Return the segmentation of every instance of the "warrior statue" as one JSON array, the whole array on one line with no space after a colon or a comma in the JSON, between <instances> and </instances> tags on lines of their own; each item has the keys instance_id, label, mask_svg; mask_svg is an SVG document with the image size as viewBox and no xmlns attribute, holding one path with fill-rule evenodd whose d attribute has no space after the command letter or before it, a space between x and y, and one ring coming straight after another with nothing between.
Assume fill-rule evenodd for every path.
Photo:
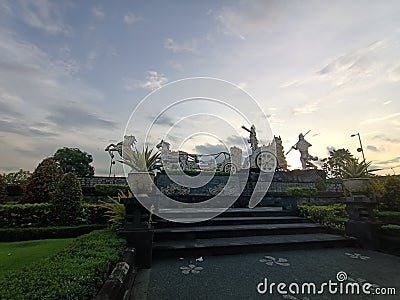
<instances>
[{"instance_id":1,"label":"warrior statue","mask_svg":"<svg viewBox=\"0 0 400 300\"><path fill-rule=\"evenodd\" d=\"M310 161L313 160L318 160L318 158L310 155L308 151L308 148L312 146L309 142L305 140L304 135L300 132L299 139L299 140L292 148L296 150L299 150L300 154L300 160L302 165L302 169L305 170L308 168L316 168L316 166Z\"/></svg>"},{"instance_id":2,"label":"warrior statue","mask_svg":"<svg viewBox=\"0 0 400 300\"><path fill-rule=\"evenodd\" d=\"M249 138L248 143L250 143L252 151L255 152L258 147L258 141L256 135L256 129L254 125L252 125L249 129L244 126L242 126L242 128L250 133L250 137Z\"/></svg>"}]
</instances>

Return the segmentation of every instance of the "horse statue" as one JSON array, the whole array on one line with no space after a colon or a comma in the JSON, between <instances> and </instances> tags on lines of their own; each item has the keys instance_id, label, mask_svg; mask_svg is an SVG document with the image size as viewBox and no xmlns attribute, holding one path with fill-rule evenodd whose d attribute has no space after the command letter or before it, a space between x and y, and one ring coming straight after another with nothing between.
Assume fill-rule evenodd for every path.
<instances>
[{"instance_id":1,"label":"horse statue","mask_svg":"<svg viewBox=\"0 0 400 300\"><path fill-rule=\"evenodd\" d=\"M111 175L111 169L115 162L114 158L115 158L114 152L118 152L119 156L123 159L123 150L132 149L134 144L137 142L135 136L131 135L127 136L126 134L123 141L119 142L116 144L112 143L108 145L105 149L109 154L111 160L109 174L109 178Z\"/></svg>"}]
</instances>

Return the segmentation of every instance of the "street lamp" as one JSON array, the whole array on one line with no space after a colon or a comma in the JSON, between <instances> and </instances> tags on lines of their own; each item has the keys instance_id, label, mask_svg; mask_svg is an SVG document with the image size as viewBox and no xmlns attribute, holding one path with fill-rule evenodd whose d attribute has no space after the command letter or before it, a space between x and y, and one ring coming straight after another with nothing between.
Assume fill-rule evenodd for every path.
<instances>
[{"instance_id":1,"label":"street lamp","mask_svg":"<svg viewBox=\"0 0 400 300\"><path fill-rule=\"evenodd\" d=\"M361 138L359 133L355 133L357 134L352 134L351 137L359 136L358 137L360 145L360 146L361 147L357 148L357 152L361 152L363 157L363 161L365 162L365 157L362 145Z\"/></svg>"}]
</instances>

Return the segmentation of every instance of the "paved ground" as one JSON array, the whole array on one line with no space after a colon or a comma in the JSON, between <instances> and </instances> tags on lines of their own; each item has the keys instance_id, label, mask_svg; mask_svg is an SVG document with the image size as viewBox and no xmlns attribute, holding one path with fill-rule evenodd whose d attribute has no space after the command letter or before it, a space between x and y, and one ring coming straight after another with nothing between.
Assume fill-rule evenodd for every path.
<instances>
[{"instance_id":1,"label":"paved ground","mask_svg":"<svg viewBox=\"0 0 400 300\"><path fill-rule=\"evenodd\" d=\"M324 249L253 253L249 254L215 256L203 257L203 262L197 262L194 257L156 259L150 270L141 270L135 282L132 299L140 300L193 299L297 299L400 299L400 257L393 256L377 252L354 248L330 248ZM272 294L268 292L261 294L257 291L257 286L267 278L268 288L274 283L284 283L288 286L284 289L289 292L288 285L295 289L297 282L300 289L303 282L315 283L318 291L322 284L324 293L318 295L308 294L280 295L274 285ZM340 283L337 278L339 272L339 279L348 278L341 283L344 291L347 283L363 283L367 282L373 285L369 289L371 295L362 294L358 295L340 294L339 285L337 295L330 294L327 285L323 286L325 282ZM379 292L392 287L396 288L396 296L382 295L375 295ZM261 291L266 287L262 283L259 287Z\"/></svg>"}]
</instances>

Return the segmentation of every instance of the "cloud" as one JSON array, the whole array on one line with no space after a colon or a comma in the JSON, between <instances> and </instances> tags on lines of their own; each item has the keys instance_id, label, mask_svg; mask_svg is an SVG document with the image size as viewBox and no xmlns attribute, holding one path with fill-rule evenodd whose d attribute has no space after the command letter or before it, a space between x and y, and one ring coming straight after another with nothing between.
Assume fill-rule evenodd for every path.
<instances>
[{"instance_id":1,"label":"cloud","mask_svg":"<svg viewBox=\"0 0 400 300\"><path fill-rule=\"evenodd\" d=\"M374 139L383 141L393 143L400 143L400 138L396 138L388 137L384 135L375 135L377 136L373 136L372 139Z\"/></svg>"},{"instance_id":2,"label":"cloud","mask_svg":"<svg viewBox=\"0 0 400 300\"><path fill-rule=\"evenodd\" d=\"M129 25L140 21L141 19L142 21L142 17L134 14L135 13L127 13L129 14L125 14L123 19L124 23Z\"/></svg>"},{"instance_id":3,"label":"cloud","mask_svg":"<svg viewBox=\"0 0 400 300\"><path fill-rule=\"evenodd\" d=\"M389 164L396 163L400 162L400 156L393 158L389 160L387 160L375 162L375 164L382 165L383 165Z\"/></svg>"},{"instance_id":4,"label":"cloud","mask_svg":"<svg viewBox=\"0 0 400 300\"><path fill-rule=\"evenodd\" d=\"M398 65L392 69L388 71L388 78L390 81L394 81L395 82L400 81L400 65Z\"/></svg>"},{"instance_id":5,"label":"cloud","mask_svg":"<svg viewBox=\"0 0 400 300\"><path fill-rule=\"evenodd\" d=\"M141 85L141 87L146 89L153 90L157 89L163 86L168 80L165 76L165 75L156 71L147 71L146 75L146 79Z\"/></svg>"},{"instance_id":6,"label":"cloud","mask_svg":"<svg viewBox=\"0 0 400 300\"><path fill-rule=\"evenodd\" d=\"M366 148L371 151L374 152L379 152L380 150L376 147L372 145L367 145L367 147Z\"/></svg>"},{"instance_id":7,"label":"cloud","mask_svg":"<svg viewBox=\"0 0 400 300\"><path fill-rule=\"evenodd\" d=\"M377 118L366 119L366 120L360 122L361 125L369 124L384 121L400 116L400 112L396 112L398 113L395 113L384 116Z\"/></svg>"},{"instance_id":8,"label":"cloud","mask_svg":"<svg viewBox=\"0 0 400 300\"><path fill-rule=\"evenodd\" d=\"M56 133L44 131L40 129L32 127L27 127L25 123L17 120L13 121L0 120L0 132L11 133L20 135L28 137L48 137L57 136L57 134Z\"/></svg>"},{"instance_id":9,"label":"cloud","mask_svg":"<svg viewBox=\"0 0 400 300\"><path fill-rule=\"evenodd\" d=\"M206 143L203 145L196 145L195 148L196 153L203 154L215 154L221 152L226 152L228 149L222 144L212 144Z\"/></svg>"},{"instance_id":10,"label":"cloud","mask_svg":"<svg viewBox=\"0 0 400 300\"><path fill-rule=\"evenodd\" d=\"M294 116L295 115L306 114L310 114L313 113L318 110L319 104L318 102L311 102L313 103L308 103L301 106L293 109Z\"/></svg>"},{"instance_id":11,"label":"cloud","mask_svg":"<svg viewBox=\"0 0 400 300\"><path fill-rule=\"evenodd\" d=\"M62 128L79 128L86 127L101 128L105 128L112 129L117 127L116 123L114 122L100 117L95 114L77 107L65 106L58 106L50 115L46 117L47 120L53 122L58 126Z\"/></svg>"},{"instance_id":12,"label":"cloud","mask_svg":"<svg viewBox=\"0 0 400 300\"><path fill-rule=\"evenodd\" d=\"M233 136L229 136L226 140L228 145L232 144L235 145L243 145L243 144L247 145L247 139L246 137L242 137L237 135L231 135Z\"/></svg>"},{"instance_id":13,"label":"cloud","mask_svg":"<svg viewBox=\"0 0 400 300\"><path fill-rule=\"evenodd\" d=\"M258 0L256 1L241 1L238 7L224 7L217 13L216 18L222 27L225 33L234 35L242 39L245 39L247 35L270 30L276 25L281 16L279 5L280 5L279 1L270 1Z\"/></svg>"},{"instance_id":14,"label":"cloud","mask_svg":"<svg viewBox=\"0 0 400 300\"><path fill-rule=\"evenodd\" d=\"M55 5L55 2L50 1L46 0L36 1L22 0L16 3L19 3L19 8L16 8L16 15L20 16L25 23L32 27L36 29L42 30L48 33L53 34L68 34L69 31L66 25L62 22L61 18L61 14L59 10L59 6Z\"/></svg>"},{"instance_id":15,"label":"cloud","mask_svg":"<svg viewBox=\"0 0 400 300\"><path fill-rule=\"evenodd\" d=\"M383 105L387 105L393 102L390 100L387 101L386 100L383 104Z\"/></svg>"},{"instance_id":16,"label":"cloud","mask_svg":"<svg viewBox=\"0 0 400 300\"><path fill-rule=\"evenodd\" d=\"M185 52L196 52L197 46L197 41L195 40L194 39L189 42L187 42L180 44L176 42L171 38L165 38L163 44L164 48L168 49L174 52L174 53Z\"/></svg>"},{"instance_id":17,"label":"cloud","mask_svg":"<svg viewBox=\"0 0 400 300\"><path fill-rule=\"evenodd\" d=\"M97 6L92 8L92 12L97 18L102 19L104 18L105 14L103 8L101 6Z\"/></svg>"}]
</instances>

